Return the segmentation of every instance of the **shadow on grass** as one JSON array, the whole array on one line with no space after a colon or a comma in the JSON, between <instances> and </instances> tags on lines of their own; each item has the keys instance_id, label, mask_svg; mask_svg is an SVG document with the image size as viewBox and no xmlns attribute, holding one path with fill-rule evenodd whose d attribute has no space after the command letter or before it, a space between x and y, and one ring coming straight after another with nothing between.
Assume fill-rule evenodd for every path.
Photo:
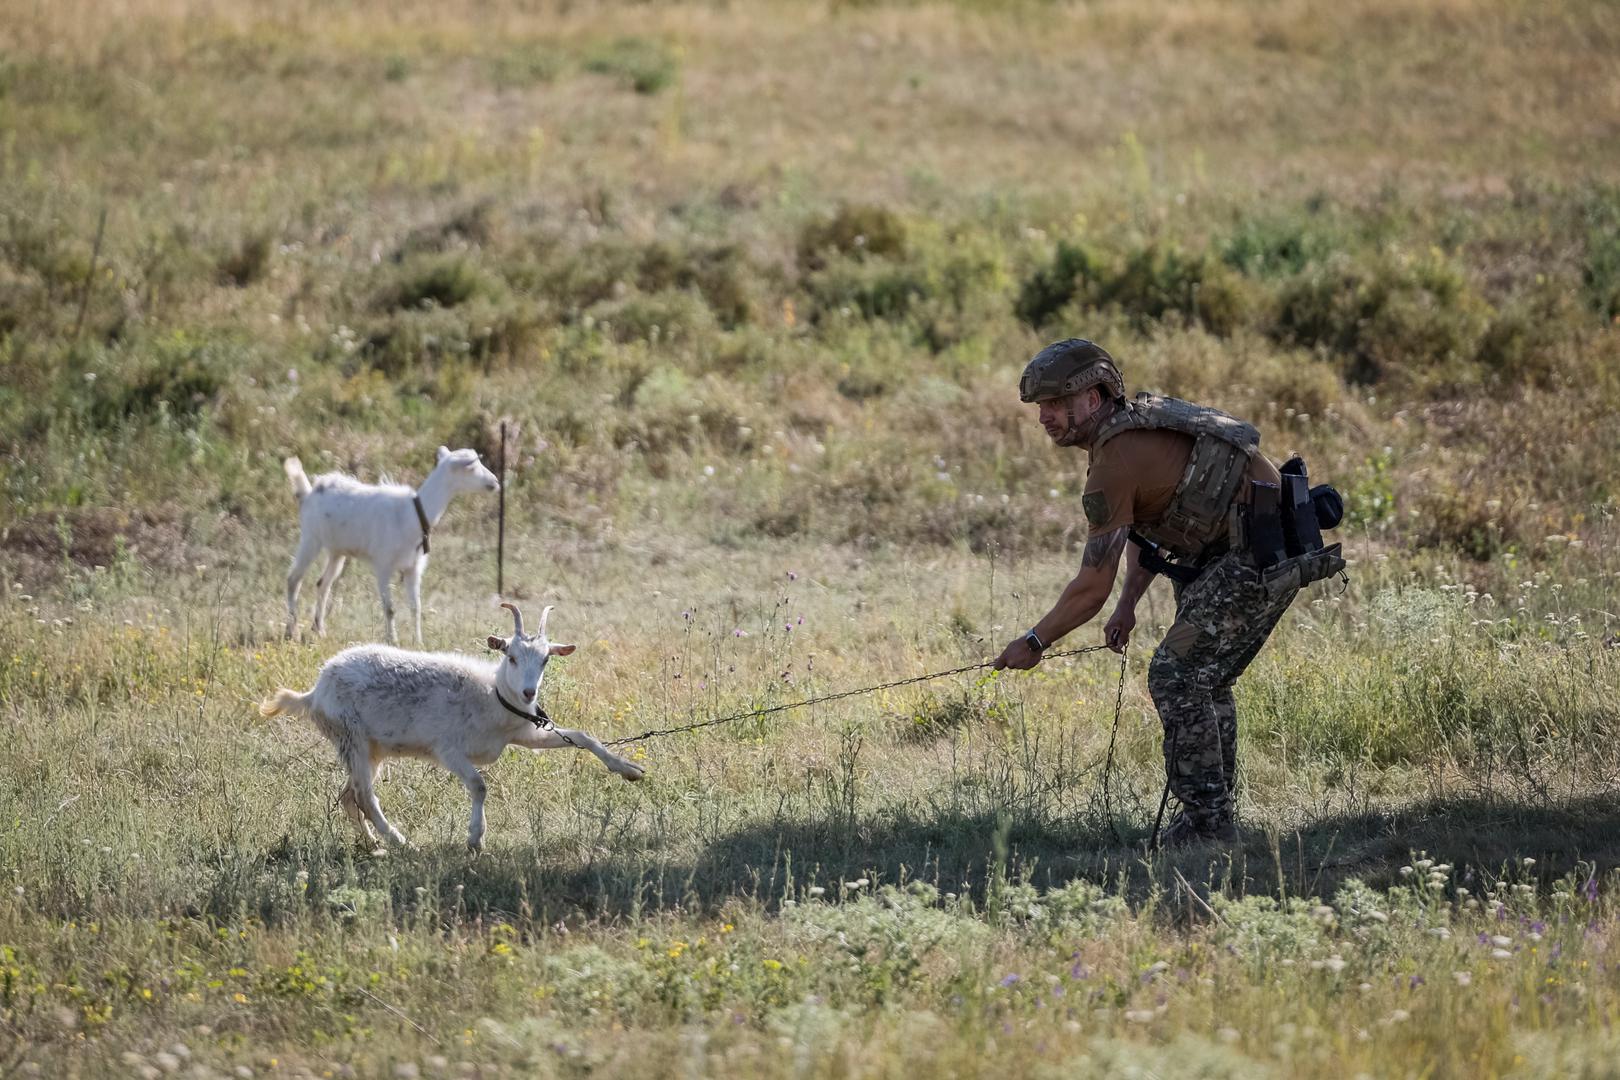
<instances>
[{"instance_id":1,"label":"shadow on grass","mask_svg":"<svg viewBox=\"0 0 1620 1080\"><path fill-rule=\"evenodd\" d=\"M1139 902L1158 889L1171 912L1187 905L1186 889L1329 897L1350 877L1387 887L1418 849L1455 864L1454 881L1495 877L1522 856L1536 857L1535 875L1545 885L1574 870L1579 860L1610 868L1620 863L1620 800L1592 795L1548 806L1475 798L1453 798L1394 810L1327 817L1307 827L1280 833L1251 828L1235 848L1197 847L1151 857L1146 851L1147 829L1139 828L1124 845L1103 820L1044 823L982 815L936 815L926 820L899 816L838 821L766 820L734 830L709 843L694 860L670 856L654 848L590 856L512 846L475 856L447 847L377 856L326 843L271 853L270 875L289 876L293 866L310 869L312 882L347 880L344 889L312 894L300 901L342 908L360 894L405 913L433 903L442 912L551 923L679 913L715 913L735 904L772 908L817 886L836 897L845 883L865 876L874 885L921 879L949 891L979 896L998 874L1044 888L1078 878L1097 880ZM288 913L267 899L257 903L251 881L239 877L219 884L198 913L230 920L246 910L274 922Z\"/></svg>"}]
</instances>

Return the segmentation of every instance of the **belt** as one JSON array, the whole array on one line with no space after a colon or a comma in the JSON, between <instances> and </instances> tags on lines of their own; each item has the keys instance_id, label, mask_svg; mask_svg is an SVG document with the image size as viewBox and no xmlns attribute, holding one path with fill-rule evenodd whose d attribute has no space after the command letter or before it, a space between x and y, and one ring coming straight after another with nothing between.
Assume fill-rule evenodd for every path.
<instances>
[{"instance_id":1,"label":"belt","mask_svg":"<svg viewBox=\"0 0 1620 1080\"><path fill-rule=\"evenodd\" d=\"M1197 579L1210 564L1230 550L1229 541L1225 538L1213 542L1205 547L1191 563L1171 561L1160 554L1160 546L1133 531L1129 535L1129 539L1141 549L1137 564L1153 573L1166 576L1183 584L1189 584Z\"/></svg>"}]
</instances>

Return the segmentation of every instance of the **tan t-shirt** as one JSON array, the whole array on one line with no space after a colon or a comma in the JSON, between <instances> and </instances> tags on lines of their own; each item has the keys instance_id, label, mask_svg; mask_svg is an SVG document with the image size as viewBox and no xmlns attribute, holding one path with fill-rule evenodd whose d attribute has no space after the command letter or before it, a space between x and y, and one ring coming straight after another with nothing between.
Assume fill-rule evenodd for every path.
<instances>
[{"instance_id":1,"label":"tan t-shirt","mask_svg":"<svg viewBox=\"0 0 1620 1080\"><path fill-rule=\"evenodd\" d=\"M1191 435L1169 430L1136 429L1119 433L1091 455L1082 503L1093 536L1125 526L1148 528L1160 522L1187 467L1195 440ZM1251 459L1248 480L1280 484L1279 471L1264 455L1257 453ZM1238 502L1248 502L1248 482L1239 486ZM1223 524L1202 542L1217 540L1224 531Z\"/></svg>"}]
</instances>

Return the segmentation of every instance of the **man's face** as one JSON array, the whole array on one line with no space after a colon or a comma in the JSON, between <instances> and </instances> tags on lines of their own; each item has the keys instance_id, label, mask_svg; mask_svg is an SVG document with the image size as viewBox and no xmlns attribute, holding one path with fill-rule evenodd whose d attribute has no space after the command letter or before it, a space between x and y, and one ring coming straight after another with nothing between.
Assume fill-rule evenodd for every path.
<instances>
[{"instance_id":1,"label":"man's face","mask_svg":"<svg viewBox=\"0 0 1620 1080\"><path fill-rule=\"evenodd\" d=\"M1070 445L1062 440L1070 434L1072 429L1083 425L1101 405L1101 395L1094 387L1080 393L1039 402L1039 418L1041 425L1053 442L1059 445Z\"/></svg>"}]
</instances>

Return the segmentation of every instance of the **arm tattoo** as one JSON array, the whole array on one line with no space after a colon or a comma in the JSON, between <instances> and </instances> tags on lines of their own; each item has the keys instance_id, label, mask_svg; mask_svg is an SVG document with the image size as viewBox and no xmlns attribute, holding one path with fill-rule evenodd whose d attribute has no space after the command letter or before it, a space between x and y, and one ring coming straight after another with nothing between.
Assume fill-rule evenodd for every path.
<instances>
[{"instance_id":1,"label":"arm tattoo","mask_svg":"<svg viewBox=\"0 0 1620 1080\"><path fill-rule=\"evenodd\" d=\"M1114 530L1091 537L1086 544L1083 552L1082 567L1099 567L1116 559L1127 538L1128 527L1123 526Z\"/></svg>"}]
</instances>

